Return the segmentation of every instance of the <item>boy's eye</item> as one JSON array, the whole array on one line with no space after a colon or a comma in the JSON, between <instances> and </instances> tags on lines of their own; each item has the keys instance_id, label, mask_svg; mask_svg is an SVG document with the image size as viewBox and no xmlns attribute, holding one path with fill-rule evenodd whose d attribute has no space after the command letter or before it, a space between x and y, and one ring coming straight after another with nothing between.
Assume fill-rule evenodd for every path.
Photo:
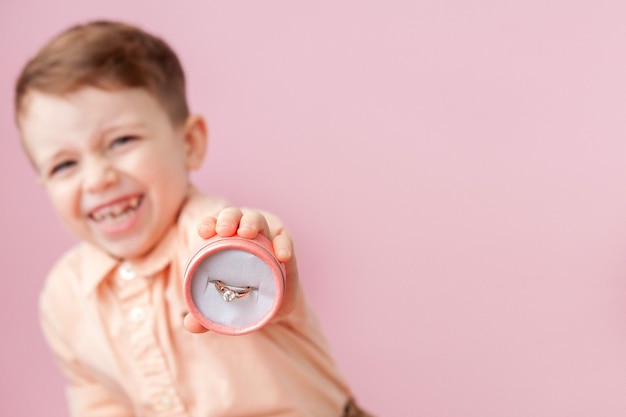
<instances>
[{"instance_id":1,"label":"boy's eye","mask_svg":"<svg viewBox=\"0 0 626 417\"><path fill-rule=\"evenodd\" d=\"M53 166L50 172L51 177L52 176L62 171L70 168L76 164L76 161L70 160L66 161L64 161Z\"/></svg>"},{"instance_id":2,"label":"boy's eye","mask_svg":"<svg viewBox=\"0 0 626 417\"><path fill-rule=\"evenodd\" d=\"M122 136L112 141L110 146L113 148L117 147L122 146L137 139L137 137L133 136Z\"/></svg>"}]
</instances>

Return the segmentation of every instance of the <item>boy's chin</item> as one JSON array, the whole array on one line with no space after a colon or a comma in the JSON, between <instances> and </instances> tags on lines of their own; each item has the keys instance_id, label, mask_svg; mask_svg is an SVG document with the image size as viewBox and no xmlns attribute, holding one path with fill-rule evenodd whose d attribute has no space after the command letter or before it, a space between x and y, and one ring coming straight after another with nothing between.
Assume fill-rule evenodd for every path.
<instances>
[{"instance_id":1,"label":"boy's chin","mask_svg":"<svg viewBox=\"0 0 626 417\"><path fill-rule=\"evenodd\" d=\"M137 243L129 242L117 242L113 243L109 242L98 242L91 242L99 248L113 257L119 259L130 260L140 258L149 252L154 245L151 245L146 242Z\"/></svg>"}]
</instances>

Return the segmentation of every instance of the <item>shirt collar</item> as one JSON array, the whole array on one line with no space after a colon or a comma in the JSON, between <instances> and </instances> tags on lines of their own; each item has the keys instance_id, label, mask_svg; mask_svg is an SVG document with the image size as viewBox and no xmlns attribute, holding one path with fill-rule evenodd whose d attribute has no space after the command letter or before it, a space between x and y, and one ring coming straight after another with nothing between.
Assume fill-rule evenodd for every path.
<instances>
[{"instance_id":1,"label":"shirt collar","mask_svg":"<svg viewBox=\"0 0 626 417\"><path fill-rule=\"evenodd\" d=\"M87 295L93 291L96 287L119 263L119 261L105 252L88 243L83 243L79 249L81 253L80 260L80 272L82 279L84 295Z\"/></svg>"},{"instance_id":2,"label":"shirt collar","mask_svg":"<svg viewBox=\"0 0 626 417\"><path fill-rule=\"evenodd\" d=\"M93 245L87 243L83 243L80 269L83 280L83 290L85 295L89 295L102 282L113 273L116 273L120 265L124 263L128 263L134 272L139 276L149 277L161 271L171 263L174 255L174 249L176 237L176 227L171 227L155 248L154 248L146 255L130 262L116 258L105 252Z\"/></svg>"}]
</instances>

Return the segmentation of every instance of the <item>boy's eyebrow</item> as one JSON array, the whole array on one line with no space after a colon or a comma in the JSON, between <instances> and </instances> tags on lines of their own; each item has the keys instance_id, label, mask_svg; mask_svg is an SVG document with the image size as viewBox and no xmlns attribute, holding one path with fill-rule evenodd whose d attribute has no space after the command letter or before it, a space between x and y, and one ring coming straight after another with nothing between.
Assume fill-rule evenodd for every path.
<instances>
[{"instance_id":1,"label":"boy's eyebrow","mask_svg":"<svg viewBox=\"0 0 626 417\"><path fill-rule=\"evenodd\" d=\"M118 130L131 129L145 129L146 125L140 121L132 120L134 121L120 122L115 122L110 125L105 127L101 129L100 133L103 135L109 134Z\"/></svg>"},{"instance_id":2,"label":"boy's eyebrow","mask_svg":"<svg viewBox=\"0 0 626 417\"><path fill-rule=\"evenodd\" d=\"M55 149L47 155L44 155L44 161L49 161L57 159L63 157L68 154L72 154L74 151L73 149L63 146L56 149Z\"/></svg>"}]
</instances>

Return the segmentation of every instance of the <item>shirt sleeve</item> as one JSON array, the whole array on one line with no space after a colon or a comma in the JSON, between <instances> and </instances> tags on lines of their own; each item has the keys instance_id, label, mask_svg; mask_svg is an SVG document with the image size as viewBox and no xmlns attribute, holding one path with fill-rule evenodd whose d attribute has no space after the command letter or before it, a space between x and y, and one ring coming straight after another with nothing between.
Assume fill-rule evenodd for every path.
<instances>
[{"instance_id":1,"label":"shirt sleeve","mask_svg":"<svg viewBox=\"0 0 626 417\"><path fill-rule=\"evenodd\" d=\"M80 417L102 417L106 416L127 417L134 416L132 408L125 398L97 381L81 364L72 348L67 335L63 330L71 325L63 320L63 315L54 313L59 304L68 304L71 300L58 293L46 288L42 293L40 299L40 324L45 338L67 382L66 393L71 416Z\"/></svg>"}]
</instances>

